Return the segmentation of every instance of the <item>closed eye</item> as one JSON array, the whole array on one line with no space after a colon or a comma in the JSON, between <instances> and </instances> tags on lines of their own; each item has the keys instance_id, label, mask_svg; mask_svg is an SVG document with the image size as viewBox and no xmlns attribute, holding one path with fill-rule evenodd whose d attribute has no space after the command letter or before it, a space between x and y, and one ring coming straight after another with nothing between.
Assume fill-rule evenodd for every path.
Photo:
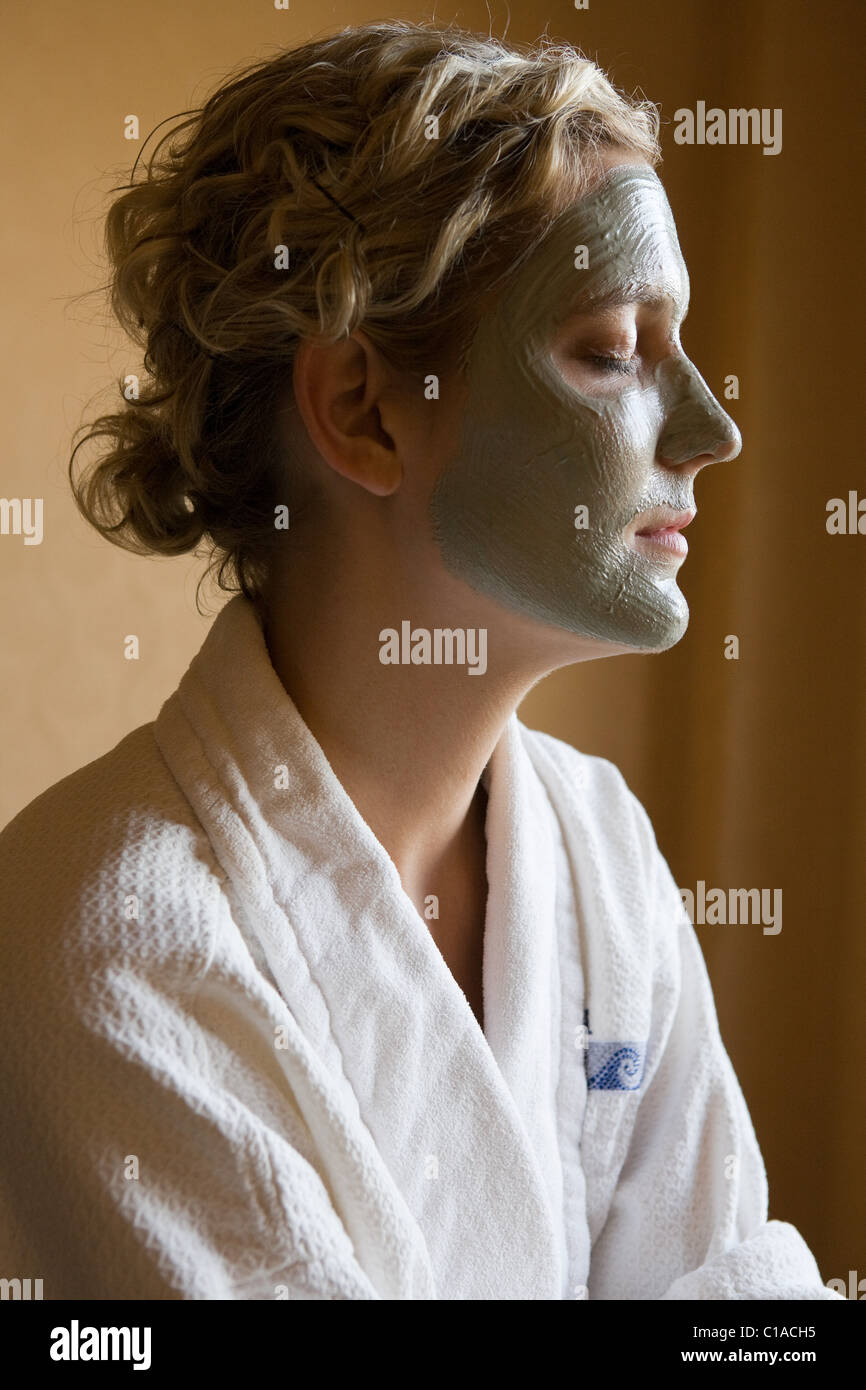
<instances>
[{"instance_id":1,"label":"closed eye","mask_svg":"<svg viewBox=\"0 0 866 1390\"><path fill-rule=\"evenodd\" d=\"M633 376L637 375L637 359L598 355L591 355L585 359L599 370L613 372L617 374Z\"/></svg>"}]
</instances>

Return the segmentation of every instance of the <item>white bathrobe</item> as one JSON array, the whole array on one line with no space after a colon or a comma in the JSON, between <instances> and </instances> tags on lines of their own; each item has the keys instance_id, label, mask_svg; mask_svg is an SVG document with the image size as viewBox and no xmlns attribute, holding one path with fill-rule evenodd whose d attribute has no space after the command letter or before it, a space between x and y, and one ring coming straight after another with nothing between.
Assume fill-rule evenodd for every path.
<instances>
[{"instance_id":1,"label":"white bathrobe","mask_svg":"<svg viewBox=\"0 0 866 1390\"><path fill-rule=\"evenodd\" d=\"M218 614L198 655L157 718L32 802L0 835L0 1108L0 1277L42 1278L45 1299L834 1299L798 1231L768 1217L765 1171L741 1091L722 1043L702 954L646 815L614 766L510 720L487 769L488 900L483 961L484 1033L388 858L342 787L273 671L254 606L238 595Z\"/></svg>"}]
</instances>

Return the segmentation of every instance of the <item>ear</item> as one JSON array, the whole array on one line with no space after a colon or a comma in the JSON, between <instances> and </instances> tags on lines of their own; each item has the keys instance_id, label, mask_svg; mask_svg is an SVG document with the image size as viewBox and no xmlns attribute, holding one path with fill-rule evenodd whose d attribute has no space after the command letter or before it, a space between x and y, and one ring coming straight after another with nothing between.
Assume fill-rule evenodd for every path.
<instances>
[{"instance_id":1,"label":"ear","mask_svg":"<svg viewBox=\"0 0 866 1390\"><path fill-rule=\"evenodd\" d=\"M398 489L404 471L396 442L383 428L380 407L392 384L392 374L386 362L367 336L359 330L334 343L306 338L298 347L293 366L294 400L311 440L319 455L334 471L377 496L388 496Z\"/></svg>"}]
</instances>

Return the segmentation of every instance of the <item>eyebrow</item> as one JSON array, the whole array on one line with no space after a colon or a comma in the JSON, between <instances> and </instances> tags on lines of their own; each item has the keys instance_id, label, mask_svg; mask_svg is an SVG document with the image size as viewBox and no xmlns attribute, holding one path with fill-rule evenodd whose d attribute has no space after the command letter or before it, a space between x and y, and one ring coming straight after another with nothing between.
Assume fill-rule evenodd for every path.
<instances>
[{"instance_id":1,"label":"eyebrow","mask_svg":"<svg viewBox=\"0 0 866 1390\"><path fill-rule=\"evenodd\" d=\"M629 289L616 287L602 294L584 299L577 299L566 312L562 321L592 313L611 307L623 307L632 304L638 304L657 309L676 305L677 300L675 296L659 287L644 285L638 285ZM688 310L690 297L686 294L683 318Z\"/></svg>"}]
</instances>

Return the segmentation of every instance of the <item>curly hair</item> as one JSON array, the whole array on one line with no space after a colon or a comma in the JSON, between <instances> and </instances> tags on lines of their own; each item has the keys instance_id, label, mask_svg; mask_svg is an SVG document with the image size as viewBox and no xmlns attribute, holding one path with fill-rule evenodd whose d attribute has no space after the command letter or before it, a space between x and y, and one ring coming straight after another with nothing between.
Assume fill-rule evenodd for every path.
<instances>
[{"instance_id":1,"label":"curly hair","mask_svg":"<svg viewBox=\"0 0 866 1390\"><path fill-rule=\"evenodd\" d=\"M158 142L136 182L135 172L107 213L105 228L111 310L144 355L145 384L119 411L99 416L73 450L68 473L78 510L109 541L140 554L174 555L194 550L204 539L219 586L255 598L263 592L276 539L275 510L292 486L291 461L278 441L276 421L297 346L306 336L334 341L361 327L389 361L412 373L467 349L483 296L500 288L557 212L585 190L599 171L602 146L620 146L655 165L660 161L658 111L651 102L619 93L598 67L571 47L545 39L522 47L448 26L387 21L349 28L244 67ZM110 449L75 479L76 454L85 442L107 439Z\"/></svg>"}]
</instances>

